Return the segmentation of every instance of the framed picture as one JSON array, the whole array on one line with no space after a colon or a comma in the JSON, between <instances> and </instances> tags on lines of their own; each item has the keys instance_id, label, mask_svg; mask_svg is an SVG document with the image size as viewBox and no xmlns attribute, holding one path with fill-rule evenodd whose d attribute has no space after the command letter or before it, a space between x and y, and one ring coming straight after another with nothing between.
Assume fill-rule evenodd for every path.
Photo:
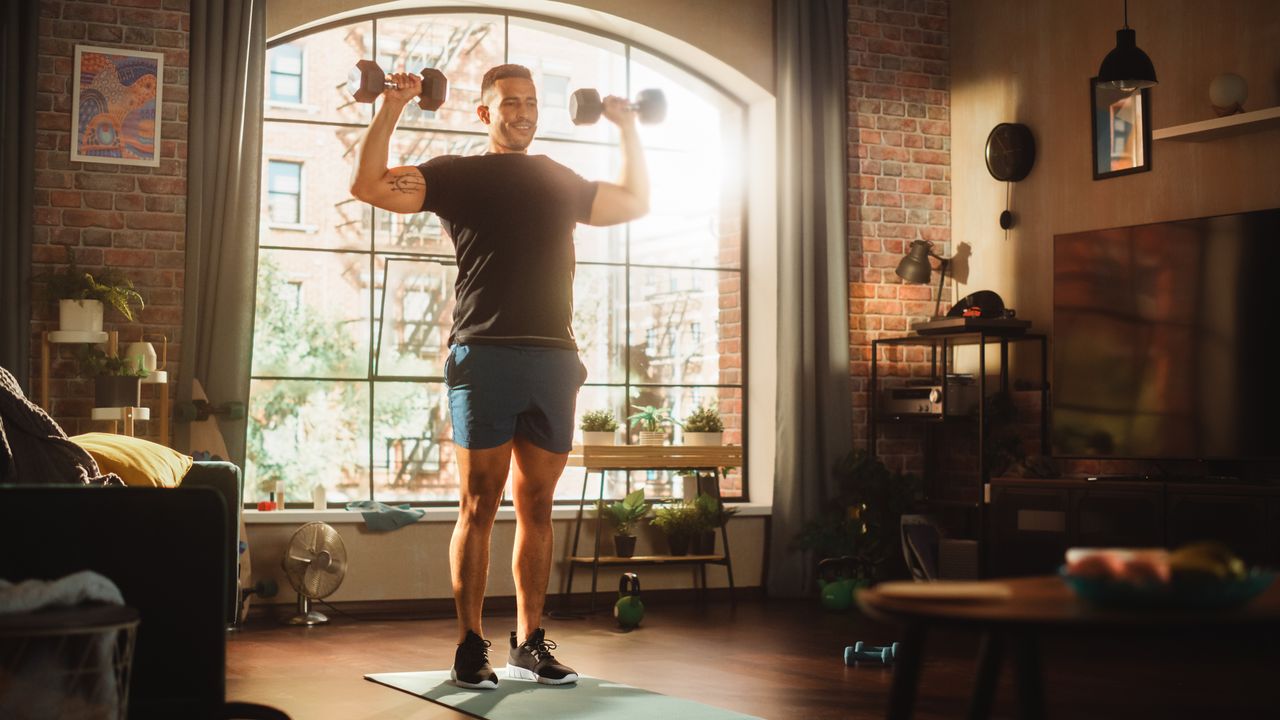
<instances>
[{"instance_id":1,"label":"framed picture","mask_svg":"<svg viewBox=\"0 0 1280 720\"><path fill-rule=\"evenodd\" d=\"M1092 119L1092 167L1095 180L1151 170L1151 106L1149 88L1133 91L1125 91L1098 84L1096 78L1091 78L1090 84Z\"/></svg>"},{"instance_id":2,"label":"framed picture","mask_svg":"<svg viewBox=\"0 0 1280 720\"><path fill-rule=\"evenodd\" d=\"M83 45L75 47L71 143L71 161L158 166L160 158L160 111L162 99L163 55L158 53Z\"/></svg>"}]
</instances>

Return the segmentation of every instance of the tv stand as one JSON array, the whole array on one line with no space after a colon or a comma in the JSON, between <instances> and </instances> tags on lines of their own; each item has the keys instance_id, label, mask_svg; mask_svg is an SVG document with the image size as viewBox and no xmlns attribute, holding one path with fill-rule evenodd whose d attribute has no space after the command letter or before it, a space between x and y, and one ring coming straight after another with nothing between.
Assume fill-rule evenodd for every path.
<instances>
[{"instance_id":1,"label":"tv stand","mask_svg":"<svg viewBox=\"0 0 1280 720\"><path fill-rule=\"evenodd\" d=\"M1048 479L992 478L989 517L989 566L995 576L1053 573L1063 562L1068 547L1175 547L1198 540L1220 540L1251 564L1280 564L1280 485L1240 483L1228 478L1211 482L1208 477L1125 479L1096 477Z\"/></svg>"}]
</instances>

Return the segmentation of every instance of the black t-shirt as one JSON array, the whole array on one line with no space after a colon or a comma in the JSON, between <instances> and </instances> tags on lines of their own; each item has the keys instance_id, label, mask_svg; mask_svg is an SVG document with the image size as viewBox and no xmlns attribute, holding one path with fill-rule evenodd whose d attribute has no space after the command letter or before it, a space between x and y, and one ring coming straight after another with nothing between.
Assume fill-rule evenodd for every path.
<instances>
[{"instance_id":1,"label":"black t-shirt","mask_svg":"<svg viewBox=\"0 0 1280 720\"><path fill-rule=\"evenodd\" d=\"M508 153L476 156L440 156L418 166L427 187L422 210L435 212L454 243L458 267L453 330L448 342L465 343L550 346L577 350L572 328L573 284L575 257L572 233L577 223L588 221L598 186L545 156Z\"/></svg>"}]
</instances>

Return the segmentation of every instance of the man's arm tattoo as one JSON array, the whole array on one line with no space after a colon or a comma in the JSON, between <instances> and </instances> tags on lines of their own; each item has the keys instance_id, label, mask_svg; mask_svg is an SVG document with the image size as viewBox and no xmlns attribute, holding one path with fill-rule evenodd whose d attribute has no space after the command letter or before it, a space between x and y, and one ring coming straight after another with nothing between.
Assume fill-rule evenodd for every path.
<instances>
[{"instance_id":1,"label":"man's arm tattoo","mask_svg":"<svg viewBox=\"0 0 1280 720\"><path fill-rule=\"evenodd\" d=\"M416 173L409 172L391 176L388 181L393 192L410 193L421 192L425 187L425 182L421 175Z\"/></svg>"}]
</instances>

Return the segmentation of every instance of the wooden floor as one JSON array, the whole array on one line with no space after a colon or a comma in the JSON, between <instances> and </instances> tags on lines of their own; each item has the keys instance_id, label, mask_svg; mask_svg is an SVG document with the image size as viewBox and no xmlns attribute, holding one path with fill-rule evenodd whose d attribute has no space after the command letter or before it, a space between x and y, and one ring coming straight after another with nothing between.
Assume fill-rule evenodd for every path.
<instances>
[{"instance_id":1,"label":"wooden floor","mask_svg":"<svg viewBox=\"0 0 1280 720\"><path fill-rule=\"evenodd\" d=\"M737 603L670 603L649 607L642 629L622 633L605 613L583 620L547 620L548 637L561 645L556 655L582 673L760 717L781 719L882 718L886 708L891 670L873 666L845 667L842 649L856 640L880 643L894 640L894 628L877 625L855 613L824 613L815 602L751 600ZM337 615L329 626L309 629L282 627L261 619L228 636L227 699L266 703L288 712L294 720L378 720L470 717L362 679L364 673L449 669L453 659L454 620L358 620ZM1280 718L1280 654L1272 642L1249 645L1242 660L1228 663L1210 638L1190 648L1179 638L1156 640L1144 648L1116 648L1101 638L1050 638L1042 644L1049 718ZM964 718L974 671L978 637L959 633L928 638L916 718ZM514 624L512 615L486 618L486 632L494 644L495 665L505 664L505 637ZM1007 668L1001 679L994 718L1015 717L1011 678Z\"/></svg>"}]
</instances>

